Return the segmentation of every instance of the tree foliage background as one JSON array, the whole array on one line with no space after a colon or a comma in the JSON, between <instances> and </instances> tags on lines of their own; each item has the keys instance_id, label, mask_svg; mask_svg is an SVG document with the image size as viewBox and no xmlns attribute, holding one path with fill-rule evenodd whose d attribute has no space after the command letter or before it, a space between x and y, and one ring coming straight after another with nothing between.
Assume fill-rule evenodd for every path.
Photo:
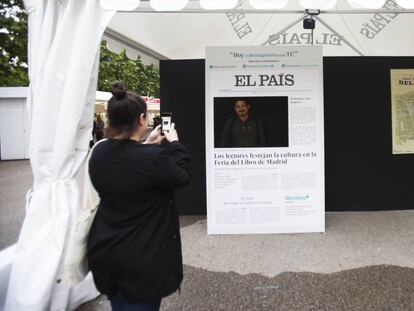
<instances>
[{"instance_id":1,"label":"tree foliage background","mask_svg":"<svg viewBox=\"0 0 414 311\"><path fill-rule=\"evenodd\" d=\"M116 80L122 80L128 89L142 95L154 97L159 97L159 71L153 64L147 65L143 64L139 56L136 60L132 60L127 57L125 50L122 50L120 54L118 54L108 50L106 41L102 41L100 58L98 84L98 89L102 91L109 91L112 82Z\"/></svg>"},{"instance_id":2,"label":"tree foliage background","mask_svg":"<svg viewBox=\"0 0 414 311\"><path fill-rule=\"evenodd\" d=\"M23 0L0 0L0 86L28 86L29 82L27 70L27 16L24 10ZM99 69L98 86L98 90L103 91L109 91L111 83L116 80L122 80L128 89L142 95L155 97L159 97L159 70L153 65L144 65L139 57L135 60L132 60L127 57L125 49L119 54L115 53L108 50L106 42L102 40Z\"/></svg>"},{"instance_id":3,"label":"tree foliage background","mask_svg":"<svg viewBox=\"0 0 414 311\"><path fill-rule=\"evenodd\" d=\"M23 0L0 0L0 86L28 86L27 61L27 16L23 8Z\"/></svg>"}]
</instances>

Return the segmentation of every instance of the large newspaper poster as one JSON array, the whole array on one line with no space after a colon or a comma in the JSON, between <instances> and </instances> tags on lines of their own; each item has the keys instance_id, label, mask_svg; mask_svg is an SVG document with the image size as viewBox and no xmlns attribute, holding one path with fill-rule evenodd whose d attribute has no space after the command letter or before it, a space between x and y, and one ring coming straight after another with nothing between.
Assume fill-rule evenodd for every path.
<instances>
[{"instance_id":1,"label":"large newspaper poster","mask_svg":"<svg viewBox=\"0 0 414 311\"><path fill-rule=\"evenodd\" d=\"M209 47L206 51L206 158L207 180L207 212L208 234L292 233L297 232L325 232L324 181L323 94L322 48L318 46L290 47Z\"/></svg>"},{"instance_id":2,"label":"large newspaper poster","mask_svg":"<svg viewBox=\"0 0 414 311\"><path fill-rule=\"evenodd\" d=\"M414 69L393 69L391 72L391 83L392 105L392 127L393 149L393 154L403 154L414 153Z\"/></svg>"}]
</instances>

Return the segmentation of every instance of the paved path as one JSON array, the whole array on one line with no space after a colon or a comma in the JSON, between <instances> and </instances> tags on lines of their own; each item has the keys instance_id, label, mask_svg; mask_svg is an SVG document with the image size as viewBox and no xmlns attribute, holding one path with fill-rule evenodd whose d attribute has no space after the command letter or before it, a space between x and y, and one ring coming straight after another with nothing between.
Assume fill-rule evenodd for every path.
<instances>
[{"instance_id":1,"label":"paved path","mask_svg":"<svg viewBox=\"0 0 414 311\"><path fill-rule=\"evenodd\" d=\"M31 188L33 181L32 174L29 161L0 161L0 250L15 243L17 241L19 232L22 225L25 213L25 200L27 190Z\"/></svg>"},{"instance_id":2,"label":"paved path","mask_svg":"<svg viewBox=\"0 0 414 311\"><path fill-rule=\"evenodd\" d=\"M414 211L405 211L357 213L330 213L326 215L327 231L323 234L246 235L238 236L207 236L205 216L187 216L181 217L185 277L180 294L174 294L163 300L162 310L414 310ZM33 183L28 161L0 161L0 249L13 244L17 239L24 215L25 192ZM105 297L101 297L80 307L77 311L110 310L110 306Z\"/></svg>"}]
</instances>

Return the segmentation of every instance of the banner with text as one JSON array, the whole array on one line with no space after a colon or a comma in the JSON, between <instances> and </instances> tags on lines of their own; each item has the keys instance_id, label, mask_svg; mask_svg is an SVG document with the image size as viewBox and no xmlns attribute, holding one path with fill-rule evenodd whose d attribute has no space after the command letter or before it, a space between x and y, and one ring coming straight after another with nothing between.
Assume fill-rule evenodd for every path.
<instances>
[{"instance_id":1,"label":"banner with text","mask_svg":"<svg viewBox=\"0 0 414 311\"><path fill-rule=\"evenodd\" d=\"M296 232L321 232L325 231L323 112L323 93L322 50L320 46L296 46L292 47L210 47L206 49L206 157L207 179L207 218L209 234L289 233Z\"/></svg>"}]
</instances>

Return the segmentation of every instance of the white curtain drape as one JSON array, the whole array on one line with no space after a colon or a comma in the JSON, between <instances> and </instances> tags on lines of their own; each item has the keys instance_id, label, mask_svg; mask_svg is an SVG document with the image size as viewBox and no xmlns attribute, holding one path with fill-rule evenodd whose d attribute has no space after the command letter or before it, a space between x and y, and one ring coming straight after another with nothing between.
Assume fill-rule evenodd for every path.
<instances>
[{"instance_id":1,"label":"white curtain drape","mask_svg":"<svg viewBox=\"0 0 414 311\"><path fill-rule=\"evenodd\" d=\"M338 0L299 0L299 2L303 8L312 9L324 9L322 10L330 9L334 7L337 1Z\"/></svg>"},{"instance_id":2,"label":"white curtain drape","mask_svg":"<svg viewBox=\"0 0 414 311\"><path fill-rule=\"evenodd\" d=\"M398 5L399 5L403 8L408 9L414 9L414 0L398 0L396 1Z\"/></svg>"},{"instance_id":3,"label":"white curtain drape","mask_svg":"<svg viewBox=\"0 0 414 311\"><path fill-rule=\"evenodd\" d=\"M235 7L237 5L238 1L239 0L200 0L200 6L204 9L208 10L221 9L231 9Z\"/></svg>"},{"instance_id":4,"label":"white curtain drape","mask_svg":"<svg viewBox=\"0 0 414 311\"><path fill-rule=\"evenodd\" d=\"M188 4L189 0L150 0L150 4L153 9L157 11L167 10L172 11L177 11L181 10Z\"/></svg>"},{"instance_id":5,"label":"white curtain drape","mask_svg":"<svg viewBox=\"0 0 414 311\"><path fill-rule=\"evenodd\" d=\"M348 0L349 4L354 8L373 9L377 9L381 8L385 4L385 0Z\"/></svg>"},{"instance_id":6,"label":"white curtain drape","mask_svg":"<svg viewBox=\"0 0 414 311\"><path fill-rule=\"evenodd\" d=\"M254 8L257 9L283 9L288 4L288 0L249 0L250 5Z\"/></svg>"},{"instance_id":7,"label":"white curtain drape","mask_svg":"<svg viewBox=\"0 0 414 311\"><path fill-rule=\"evenodd\" d=\"M14 253L9 279L5 310L63 310L72 309L81 303L94 297L98 294L89 275L75 284L69 280L64 268L67 246L72 234L72 230L80 205L79 191L74 177L87 153L93 118L100 41L104 30L116 11L101 8L99 0L26 0L25 4L29 17L29 75L31 83L28 104L31 122L30 157L34 178L34 186L27 196L26 215Z\"/></svg>"}]
</instances>

